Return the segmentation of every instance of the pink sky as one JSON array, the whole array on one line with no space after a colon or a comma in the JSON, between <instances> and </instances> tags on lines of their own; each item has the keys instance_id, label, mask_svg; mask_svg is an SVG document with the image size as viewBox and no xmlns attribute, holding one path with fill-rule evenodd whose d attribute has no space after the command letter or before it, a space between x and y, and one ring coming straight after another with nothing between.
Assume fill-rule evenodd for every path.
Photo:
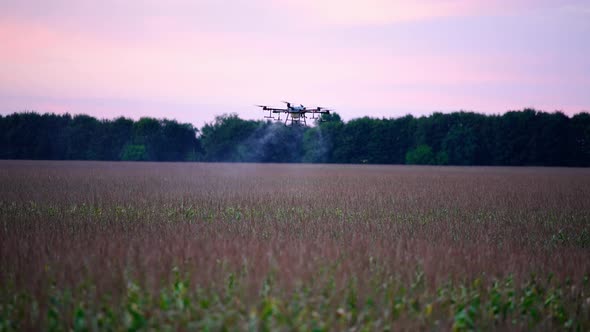
<instances>
[{"instance_id":1,"label":"pink sky","mask_svg":"<svg viewBox=\"0 0 590 332\"><path fill-rule=\"evenodd\" d=\"M377 0L357 1L335 0L287 0L209 1L55 0L43 2L28 0L5 0L0 3L0 115L27 110L92 114L100 118L148 116L174 118L201 126L221 113L234 112L249 120L263 117L253 104L279 105L280 100L334 107L346 120L362 116L395 117L407 114L421 115L437 111L471 110L486 113L501 113L507 110L534 107L548 111L561 110L568 114L590 110L590 3L586 1L515 1L433 0L411 1Z\"/></svg>"}]
</instances>

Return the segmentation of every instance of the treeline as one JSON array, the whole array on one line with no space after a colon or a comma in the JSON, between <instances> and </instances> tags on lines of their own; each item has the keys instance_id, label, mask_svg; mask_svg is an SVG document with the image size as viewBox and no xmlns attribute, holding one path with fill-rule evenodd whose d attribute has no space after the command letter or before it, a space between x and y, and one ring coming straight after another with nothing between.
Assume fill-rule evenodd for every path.
<instances>
[{"instance_id":1,"label":"treeline","mask_svg":"<svg viewBox=\"0 0 590 332\"><path fill-rule=\"evenodd\" d=\"M135 121L128 119L100 120L84 115L65 115L26 113L17 113L0 118L0 159L59 159L191 161L269 162L350 163L397 164L482 165L590 166L590 114L582 113L569 117L559 112L549 113L526 109L522 111L511 111L501 115L486 115L469 112L439 113L421 117L406 116L390 119L361 118L345 122L336 114L327 115L315 127L287 127L278 123L240 119L237 115L222 115L199 130L188 124L182 124L175 121L145 118Z\"/></svg>"},{"instance_id":2,"label":"treeline","mask_svg":"<svg viewBox=\"0 0 590 332\"><path fill-rule=\"evenodd\" d=\"M142 160L163 161L196 160L200 150L195 128L189 124L183 124L170 120L159 120L151 118L142 118L137 121L122 117L112 120L101 120L85 115L66 115L28 113L16 113L0 118L0 159L35 159L58 160Z\"/></svg>"}]
</instances>

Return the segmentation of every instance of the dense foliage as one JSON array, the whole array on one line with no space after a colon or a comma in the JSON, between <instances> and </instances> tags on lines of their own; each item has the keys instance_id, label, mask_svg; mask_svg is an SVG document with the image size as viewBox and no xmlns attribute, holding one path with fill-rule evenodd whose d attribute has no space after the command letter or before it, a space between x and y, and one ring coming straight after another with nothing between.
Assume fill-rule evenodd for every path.
<instances>
[{"instance_id":1,"label":"dense foliage","mask_svg":"<svg viewBox=\"0 0 590 332\"><path fill-rule=\"evenodd\" d=\"M163 161L196 160L199 148L196 131L191 124L181 124L172 120L158 120L151 118L142 118L137 121L121 117L113 120L101 120L85 115L66 115L27 113L16 113L5 117L0 117L0 159L35 159L58 160L148 160Z\"/></svg>"},{"instance_id":2,"label":"dense foliage","mask_svg":"<svg viewBox=\"0 0 590 332\"><path fill-rule=\"evenodd\" d=\"M522 111L511 111L501 115L486 115L468 112L438 113L417 118L410 115L388 119L360 118L344 123L338 114L324 116L324 121L313 127L286 127L280 124L262 121L244 120L233 114L220 116L199 131L189 124L180 124L175 121L143 118L138 121L122 118L111 120L99 120L82 114L78 116L28 113L17 113L0 118L0 159L138 160L173 161L186 160L252 162L370 163L375 164L503 165L584 166L590 166L590 114L582 113L569 117L560 112L549 113L526 109Z\"/></svg>"}]
</instances>

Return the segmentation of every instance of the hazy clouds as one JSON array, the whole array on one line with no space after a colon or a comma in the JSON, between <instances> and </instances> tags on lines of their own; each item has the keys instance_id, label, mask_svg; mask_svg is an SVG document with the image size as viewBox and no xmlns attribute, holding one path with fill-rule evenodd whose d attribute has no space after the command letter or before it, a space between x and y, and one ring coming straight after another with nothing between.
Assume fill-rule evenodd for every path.
<instances>
[{"instance_id":1,"label":"hazy clouds","mask_svg":"<svg viewBox=\"0 0 590 332\"><path fill-rule=\"evenodd\" d=\"M434 1L274 1L266 0L244 1L56 1L4 1L0 3L0 113L23 110L85 112L98 116L135 115L145 110L151 116L176 118L197 123L210 120L225 109L247 118L257 118L260 112L250 106L254 103L272 103L287 99L303 103L333 106L347 119L364 115L397 116L410 112L415 114L462 109L486 112L497 112L529 106L550 110L563 109L567 114L590 108L590 97L584 89L590 85L590 46L586 39L590 32L590 6L584 1ZM153 105L185 105L160 109Z\"/></svg>"}]
</instances>

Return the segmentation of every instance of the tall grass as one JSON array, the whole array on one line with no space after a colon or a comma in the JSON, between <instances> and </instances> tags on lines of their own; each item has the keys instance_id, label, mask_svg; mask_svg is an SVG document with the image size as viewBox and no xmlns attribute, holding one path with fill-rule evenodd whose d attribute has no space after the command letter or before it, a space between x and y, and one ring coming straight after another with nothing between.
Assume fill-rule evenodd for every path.
<instances>
[{"instance_id":1,"label":"tall grass","mask_svg":"<svg viewBox=\"0 0 590 332\"><path fill-rule=\"evenodd\" d=\"M590 329L590 170L549 168L488 168L377 166L221 164L184 164L4 161L0 163L0 329L66 329L83 330L165 328L173 329L310 330L429 328Z\"/></svg>"}]
</instances>

